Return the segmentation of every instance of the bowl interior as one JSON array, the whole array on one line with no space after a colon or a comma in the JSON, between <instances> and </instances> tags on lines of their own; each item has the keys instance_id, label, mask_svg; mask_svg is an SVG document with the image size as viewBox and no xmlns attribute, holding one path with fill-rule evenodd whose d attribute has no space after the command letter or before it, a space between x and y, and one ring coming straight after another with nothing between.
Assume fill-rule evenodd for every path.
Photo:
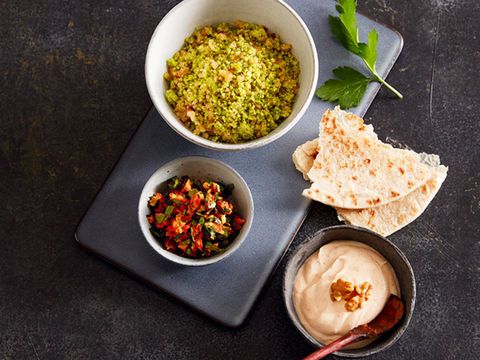
<instances>
[{"instance_id":1,"label":"bowl interior","mask_svg":"<svg viewBox=\"0 0 480 360\"><path fill-rule=\"evenodd\" d=\"M231 150L244 147L247 143L249 148L260 146L271 138L276 139L294 125L293 119L298 120L305 110L313 94L317 78L317 58L315 46L308 30L301 19L283 1L275 0L184 0L167 14L158 26L153 35L147 52L145 68L147 86L154 105L170 126L181 135L202 146L223 150ZM299 80L300 88L296 98L292 113L280 126L267 136L242 144L225 144L213 142L193 134L177 119L170 106L165 99L164 94L168 83L162 78L167 69L166 61L183 46L184 39L190 35L196 27L234 21L241 20L263 25L281 37L282 41L293 45L293 53L300 62L301 71Z\"/></svg>"},{"instance_id":2,"label":"bowl interior","mask_svg":"<svg viewBox=\"0 0 480 360\"><path fill-rule=\"evenodd\" d=\"M360 349L342 350L334 354L346 357L360 357L370 355L386 349L399 339L409 324L414 307L416 294L415 283L413 271L407 259L394 244L377 234L365 229L346 225L324 228L300 245L298 249L294 252L288 261L284 277L284 294L287 311L292 321L306 339L315 346L320 347L324 345L308 333L302 325L296 313L293 301L293 285L296 274L306 259L322 246L334 240L352 240L364 243L376 250L387 259L395 271L399 282L401 297L405 307L405 314L400 323L391 331L380 337L370 344Z\"/></svg>"},{"instance_id":3,"label":"bowl interior","mask_svg":"<svg viewBox=\"0 0 480 360\"><path fill-rule=\"evenodd\" d=\"M179 264L196 266L211 264L225 258L234 252L242 243L249 231L253 220L253 200L249 188L241 176L234 170L220 161L208 158L194 156L175 160L164 165L154 173L152 175L145 185L140 196L138 213L140 226L143 233L149 244L160 254L166 258ZM232 199L240 216L247 220L239 233L223 253L204 259L193 259L182 257L165 250L149 231L150 225L146 219L149 212L147 204L148 199L157 191L165 189L165 182L174 176L187 176L198 179L208 179L234 185Z\"/></svg>"}]
</instances>

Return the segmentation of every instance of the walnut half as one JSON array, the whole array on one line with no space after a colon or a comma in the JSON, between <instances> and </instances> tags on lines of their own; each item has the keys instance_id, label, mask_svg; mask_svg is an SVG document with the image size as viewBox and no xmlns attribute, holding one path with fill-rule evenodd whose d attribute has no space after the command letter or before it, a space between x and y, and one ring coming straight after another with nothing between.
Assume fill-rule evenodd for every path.
<instances>
[{"instance_id":1,"label":"walnut half","mask_svg":"<svg viewBox=\"0 0 480 360\"><path fill-rule=\"evenodd\" d=\"M333 282L330 288L330 293L332 301L340 301L346 297L350 296L354 290L354 284L342 278L341 278L334 282Z\"/></svg>"},{"instance_id":2,"label":"walnut half","mask_svg":"<svg viewBox=\"0 0 480 360\"><path fill-rule=\"evenodd\" d=\"M360 285L355 285L351 282L341 278L332 283L330 289L330 296L332 301L339 301L344 300L346 301L345 306L346 310L352 312L362 307L364 302L368 300L371 295L373 288L369 282L365 282Z\"/></svg>"}]
</instances>

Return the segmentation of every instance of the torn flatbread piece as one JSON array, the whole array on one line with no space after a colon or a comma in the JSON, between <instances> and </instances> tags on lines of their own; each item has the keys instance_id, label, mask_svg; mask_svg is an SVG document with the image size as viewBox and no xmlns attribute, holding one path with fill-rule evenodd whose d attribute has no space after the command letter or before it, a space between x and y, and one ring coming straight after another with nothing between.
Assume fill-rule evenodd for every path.
<instances>
[{"instance_id":1,"label":"torn flatbread piece","mask_svg":"<svg viewBox=\"0 0 480 360\"><path fill-rule=\"evenodd\" d=\"M337 208L337 215L344 221L350 224L370 229L384 236L388 236L409 224L419 217L425 210L438 192L446 177L448 169L444 166L439 166L435 171L433 176L422 185L401 199L387 204L371 208L356 210Z\"/></svg>"},{"instance_id":2,"label":"torn flatbread piece","mask_svg":"<svg viewBox=\"0 0 480 360\"><path fill-rule=\"evenodd\" d=\"M310 168L312 167L315 157L318 152L318 139L313 139L315 140L308 141L304 144L298 146L292 156L292 159L296 169L302 173L305 180L309 180L306 174Z\"/></svg>"},{"instance_id":3,"label":"torn flatbread piece","mask_svg":"<svg viewBox=\"0 0 480 360\"><path fill-rule=\"evenodd\" d=\"M419 187L433 176L433 168L422 163L418 154L412 151L395 148L378 140L371 125L365 125L362 119L354 115L341 110L337 107L333 110L327 110L323 116L320 125L319 144L318 153L307 175L309 179L314 184L303 192L304 196L331 206L349 209L361 209L383 205L402 198Z\"/></svg>"},{"instance_id":4,"label":"torn flatbread piece","mask_svg":"<svg viewBox=\"0 0 480 360\"><path fill-rule=\"evenodd\" d=\"M380 206L363 209L348 209L336 208L337 213L340 220L350 224L370 229L384 236L388 236L399 230L412 222L422 214L426 209L438 192L447 175L448 168L440 164L440 159L435 155L421 153L420 156L422 163L432 167L433 176L422 185L401 199ZM301 172L305 178L313 163L317 153L311 151L307 154L303 146L299 146L293 155L297 160L297 170ZM319 139L315 139L306 143L316 143ZM307 149L313 149L307 146Z\"/></svg>"}]
</instances>

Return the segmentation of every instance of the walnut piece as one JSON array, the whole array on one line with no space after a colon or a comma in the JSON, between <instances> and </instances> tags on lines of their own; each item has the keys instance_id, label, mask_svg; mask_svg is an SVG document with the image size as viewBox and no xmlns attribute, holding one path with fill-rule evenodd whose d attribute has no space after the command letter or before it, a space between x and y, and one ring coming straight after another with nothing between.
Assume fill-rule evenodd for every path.
<instances>
[{"instance_id":1,"label":"walnut piece","mask_svg":"<svg viewBox=\"0 0 480 360\"><path fill-rule=\"evenodd\" d=\"M340 301L346 297L350 296L354 290L354 284L342 278L340 278L332 284L330 289L331 291L330 293L332 301Z\"/></svg>"},{"instance_id":2,"label":"walnut piece","mask_svg":"<svg viewBox=\"0 0 480 360\"><path fill-rule=\"evenodd\" d=\"M347 302L346 300L345 306L346 310L352 312L362 307L364 301L362 297L358 295L353 295Z\"/></svg>"},{"instance_id":3,"label":"walnut piece","mask_svg":"<svg viewBox=\"0 0 480 360\"><path fill-rule=\"evenodd\" d=\"M352 312L362 307L364 302L370 298L373 288L369 282L365 282L360 285L354 285L353 283L342 278L340 278L331 284L330 291L330 296L332 301L339 301L343 300L346 302L345 305L346 310Z\"/></svg>"},{"instance_id":4,"label":"walnut piece","mask_svg":"<svg viewBox=\"0 0 480 360\"><path fill-rule=\"evenodd\" d=\"M363 284L359 286L357 284L355 287L355 292L365 299L366 300L368 300L371 295L372 289L373 289L371 284L368 282L364 282Z\"/></svg>"}]
</instances>

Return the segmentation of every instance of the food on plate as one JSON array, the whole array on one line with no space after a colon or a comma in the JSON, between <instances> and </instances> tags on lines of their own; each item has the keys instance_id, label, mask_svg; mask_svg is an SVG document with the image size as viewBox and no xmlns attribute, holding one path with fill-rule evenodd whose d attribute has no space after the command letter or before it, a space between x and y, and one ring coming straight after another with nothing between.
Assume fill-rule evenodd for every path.
<instances>
[{"instance_id":1,"label":"food on plate","mask_svg":"<svg viewBox=\"0 0 480 360\"><path fill-rule=\"evenodd\" d=\"M191 36L186 38L183 48L167 61L168 70L163 77L169 82L165 97L179 119L195 134L216 142L233 143L240 143L266 136L291 114L295 96L299 88L298 80L300 71L299 63L291 51L291 45L283 43L277 34L269 32L264 26L240 21L233 23L221 23L216 26L208 26L197 28Z\"/></svg>"},{"instance_id":2,"label":"food on plate","mask_svg":"<svg viewBox=\"0 0 480 360\"><path fill-rule=\"evenodd\" d=\"M293 154L293 161L297 169L309 180L313 183L311 187L303 192L305 196L335 207L340 219L354 225L365 227L386 236L391 234L410 223L423 213L438 191L446 177L448 168L441 164L437 155L418 154L409 150L397 149L378 140L371 125L365 125L362 119L352 114L344 112L337 107L333 111L327 110L322 119L320 129L320 137L298 147Z\"/></svg>"},{"instance_id":3,"label":"food on plate","mask_svg":"<svg viewBox=\"0 0 480 360\"><path fill-rule=\"evenodd\" d=\"M444 166L439 166L434 170L434 175L418 188L403 198L381 206L366 209L354 210L337 208L337 213L339 217L348 223L371 229L384 236L388 236L412 222L424 212L439 190L447 175L447 168Z\"/></svg>"},{"instance_id":4,"label":"food on plate","mask_svg":"<svg viewBox=\"0 0 480 360\"><path fill-rule=\"evenodd\" d=\"M305 180L310 180L307 176L308 171L312 168L315 158L318 152L318 139L313 139L315 140L308 141L302 145L298 146L293 156L293 161L296 167L303 175Z\"/></svg>"},{"instance_id":5,"label":"food on plate","mask_svg":"<svg viewBox=\"0 0 480 360\"><path fill-rule=\"evenodd\" d=\"M384 204L401 198L417 188L428 180L431 176L432 171L430 167L422 163L419 156L411 150L397 149L380 141L373 131L373 127L362 124L360 118L336 108L334 111L327 110L323 116L320 125L319 145L318 153L311 168L307 175L313 182L311 188L304 191L305 196L332 206L351 209L360 209Z\"/></svg>"},{"instance_id":6,"label":"food on plate","mask_svg":"<svg viewBox=\"0 0 480 360\"><path fill-rule=\"evenodd\" d=\"M336 7L339 14L338 17L329 16L329 22L332 33L339 43L344 46L347 50L360 57L371 74L368 77L353 68L347 66L335 68L332 72L336 78L328 80L316 91L316 96L325 101L338 103L342 109L347 109L358 105L364 94L369 83L374 82L379 82L401 99L404 97L380 76L376 69L378 34L374 28L369 32L367 44L359 42L359 33L355 15L356 11L356 0L338 0Z\"/></svg>"},{"instance_id":7,"label":"food on plate","mask_svg":"<svg viewBox=\"0 0 480 360\"><path fill-rule=\"evenodd\" d=\"M186 177L174 177L167 181L167 190L154 193L148 200L148 205L150 212L147 217L152 235L158 240L163 248L178 255L191 258L204 258L216 255L224 251L240 231L246 220L238 215L235 207L230 198L233 189L232 185L227 186L219 182L208 180L202 181Z\"/></svg>"},{"instance_id":8,"label":"food on plate","mask_svg":"<svg viewBox=\"0 0 480 360\"><path fill-rule=\"evenodd\" d=\"M333 301L345 301L345 306L346 310L352 312L357 310L362 307L364 302L369 300L373 287L368 281L361 284L355 284L347 280L341 278L331 284L330 291L330 296Z\"/></svg>"},{"instance_id":9,"label":"food on plate","mask_svg":"<svg viewBox=\"0 0 480 360\"><path fill-rule=\"evenodd\" d=\"M357 326L372 321L381 311L392 293L400 297L400 290L398 280L394 270L387 260L374 249L362 243L348 240L337 240L324 245L317 251L311 255L299 269L294 281L293 301L295 309L300 321L306 330L321 343L326 344L335 340ZM365 346L375 339L370 339L351 346L356 348Z\"/></svg>"}]
</instances>

